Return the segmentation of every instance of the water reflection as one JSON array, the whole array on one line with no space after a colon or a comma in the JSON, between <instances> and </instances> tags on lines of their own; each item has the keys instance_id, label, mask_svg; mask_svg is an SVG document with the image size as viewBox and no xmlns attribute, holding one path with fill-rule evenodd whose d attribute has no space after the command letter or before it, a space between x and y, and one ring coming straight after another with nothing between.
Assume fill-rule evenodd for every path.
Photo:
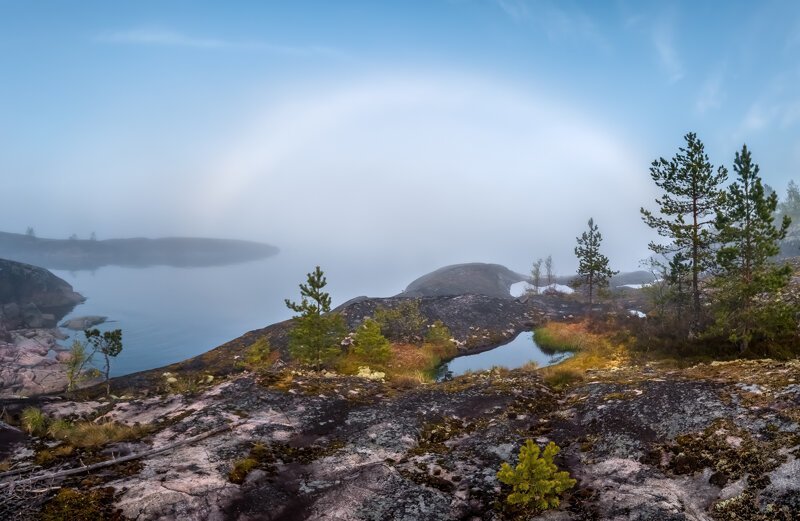
<instances>
[{"instance_id":1,"label":"water reflection","mask_svg":"<svg viewBox=\"0 0 800 521\"><path fill-rule=\"evenodd\" d=\"M444 380L461 375L469 371L480 371L489 369L495 366L501 366L511 369L520 367L531 361L542 367L556 364L571 356L571 353L556 353L541 348L536 344L533 332L523 332L511 341L488 351L456 358L441 366L437 373L437 380Z\"/></svg>"}]
</instances>

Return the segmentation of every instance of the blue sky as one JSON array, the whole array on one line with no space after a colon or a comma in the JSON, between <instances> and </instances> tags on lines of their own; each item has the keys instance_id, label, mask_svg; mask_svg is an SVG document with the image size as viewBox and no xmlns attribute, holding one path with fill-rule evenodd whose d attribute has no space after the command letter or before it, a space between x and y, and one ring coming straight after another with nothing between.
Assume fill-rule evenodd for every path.
<instances>
[{"instance_id":1,"label":"blue sky","mask_svg":"<svg viewBox=\"0 0 800 521\"><path fill-rule=\"evenodd\" d=\"M0 0L0 169L4 180L3 229L22 231L30 224L43 236L98 235L232 235L378 261L387 256L416 269L469 260L497 261L524 270L532 257L551 253L562 266L571 266L573 241L590 215L595 217L621 267L632 269L645 254L649 235L636 211L654 197L647 170L652 158L673 155L687 130L699 133L715 163L731 164L735 150L747 142L767 181L782 193L789 179L800 177L800 2L589 2L505 0L440 0L392 2L37 2ZM424 257L397 244L414 244Z\"/></svg>"}]
</instances>

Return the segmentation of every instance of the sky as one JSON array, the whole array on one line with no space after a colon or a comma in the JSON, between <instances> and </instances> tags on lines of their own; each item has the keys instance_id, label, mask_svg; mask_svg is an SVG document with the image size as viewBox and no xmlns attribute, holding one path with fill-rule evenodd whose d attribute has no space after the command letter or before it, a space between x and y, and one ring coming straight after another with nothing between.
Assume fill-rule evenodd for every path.
<instances>
[{"instance_id":1,"label":"sky","mask_svg":"<svg viewBox=\"0 0 800 521\"><path fill-rule=\"evenodd\" d=\"M636 269L652 236L639 217L640 206L652 207L656 193L648 172L651 160L674 155L688 131L699 133L714 164L731 166L735 151L747 142L766 182L782 193L789 180L800 176L800 3L792 1L736 2L473 0L291 2L105 1L62 2L0 0L0 174L2 181L1 230L22 232L31 225L41 237L113 237L186 235L250 239L273 243L310 266L329 261L406 278L456 262L497 262L525 272L535 258L552 254L559 274L575 270L574 242L592 216L604 235L603 247L616 270Z\"/></svg>"}]
</instances>

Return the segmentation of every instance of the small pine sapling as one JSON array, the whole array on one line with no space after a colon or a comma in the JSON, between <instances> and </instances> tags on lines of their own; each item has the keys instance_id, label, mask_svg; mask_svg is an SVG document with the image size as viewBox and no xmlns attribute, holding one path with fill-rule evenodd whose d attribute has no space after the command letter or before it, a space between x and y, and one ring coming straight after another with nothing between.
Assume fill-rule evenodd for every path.
<instances>
[{"instance_id":1,"label":"small pine sapling","mask_svg":"<svg viewBox=\"0 0 800 521\"><path fill-rule=\"evenodd\" d=\"M353 338L353 353L363 359L375 363L381 364L386 362L389 358L391 354L391 348L390 343L381 332L381 326L375 319L367 318L357 329Z\"/></svg>"},{"instance_id":2,"label":"small pine sapling","mask_svg":"<svg viewBox=\"0 0 800 521\"><path fill-rule=\"evenodd\" d=\"M559 471L557 466L553 463L553 458L561 449L551 441L543 451L529 438L520 449L519 458L519 463L514 467L504 462L496 476L503 483L512 487L512 492L506 497L506 502L513 506L517 505L540 511L558 507L560 503L559 496L565 491L571 488L576 484L576 480L569 477L569 473L565 471Z\"/></svg>"}]
</instances>

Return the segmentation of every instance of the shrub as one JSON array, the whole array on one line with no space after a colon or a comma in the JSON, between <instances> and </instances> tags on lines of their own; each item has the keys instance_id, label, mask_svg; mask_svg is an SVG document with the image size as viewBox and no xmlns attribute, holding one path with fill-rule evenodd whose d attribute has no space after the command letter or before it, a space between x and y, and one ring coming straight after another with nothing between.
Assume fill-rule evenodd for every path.
<instances>
[{"instance_id":1,"label":"shrub","mask_svg":"<svg viewBox=\"0 0 800 521\"><path fill-rule=\"evenodd\" d=\"M381 327L379 323L371 318L367 318L362 325L357 328L353 338L353 353L361 358L377 364L386 362L389 358L391 354L391 347L389 342L381 332Z\"/></svg>"},{"instance_id":2,"label":"shrub","mask_svg":"<svg viewBox=\"0 0 800 521\"><path fill-rule=\"evenodd\" d=\"M565 471L559 471L557 466L553 463L553 458L561 449L551 441L543 451L529 438L520 449L518 464L514 467L504 462L496 476L501 482L512 487L512 492L505 498L508 504L532 508L539 511L560 506L560 494L576 485L576 480L569 477L569 473Z\"/></svg>"},{"instance_id":3,"label":"shrub","mask_svg":"<svg viewBox=\"0 0 800 521\"><path fill-rule=\"evenodd\" d=\"M274 361L271 350L271 346L266 337L260 337L246 351L242 364L247 370L256 371L269 368Z\"/></svg>"},{"instance_id":4,"label":"shrub","mask_svg":"<svg viewBox=\"0 0 800 521\"><path fill-rule=\"evenodd\" d=\"M68 383L67 388L68 392L72 391L85 380L95 375L97 370L85 370L91 362L93 353L88 352L86 348L86 344L77 340L74 340L70 350L70 356L65 362L67 379Z\"/></svg>"},{"instance_id":5,"label":"shrub","mask_svg":"<svg viewBox=\"0 0 800 521\"><path fill-rule=\"evenodd\" d=\"M421 313L418 300L408 300L400 303L391 309L383 307L377 308L374 315L374 319L380 324L382 333L389 339L396 342L416 343L420 343L422 339L422 333L426 324L426 320Z\"/></svg>"},{"instance_id":6,"label":"shrub","mask_svg":"<svg viewBox=\"0 0 800 521\"><path fill-rule=\"evenodd\" d=\"M21 419L22 425L25 431L34 436L44 436L47 432L47 419L43 412L40 409L32 407L27 407L22 412Z\"/></svg>"},{"instance_id":7,"label":"shrub","mask_svg":"<svg viewBox=\"0 0 800 521\"><path fill-rule=\"evenodd\" d=\"M425 338L426 342L438 347L445 346L452 344L451 333L450 331L441 320L436 320L433 324L429 326Z\"/></svg>"}]
</instances>

